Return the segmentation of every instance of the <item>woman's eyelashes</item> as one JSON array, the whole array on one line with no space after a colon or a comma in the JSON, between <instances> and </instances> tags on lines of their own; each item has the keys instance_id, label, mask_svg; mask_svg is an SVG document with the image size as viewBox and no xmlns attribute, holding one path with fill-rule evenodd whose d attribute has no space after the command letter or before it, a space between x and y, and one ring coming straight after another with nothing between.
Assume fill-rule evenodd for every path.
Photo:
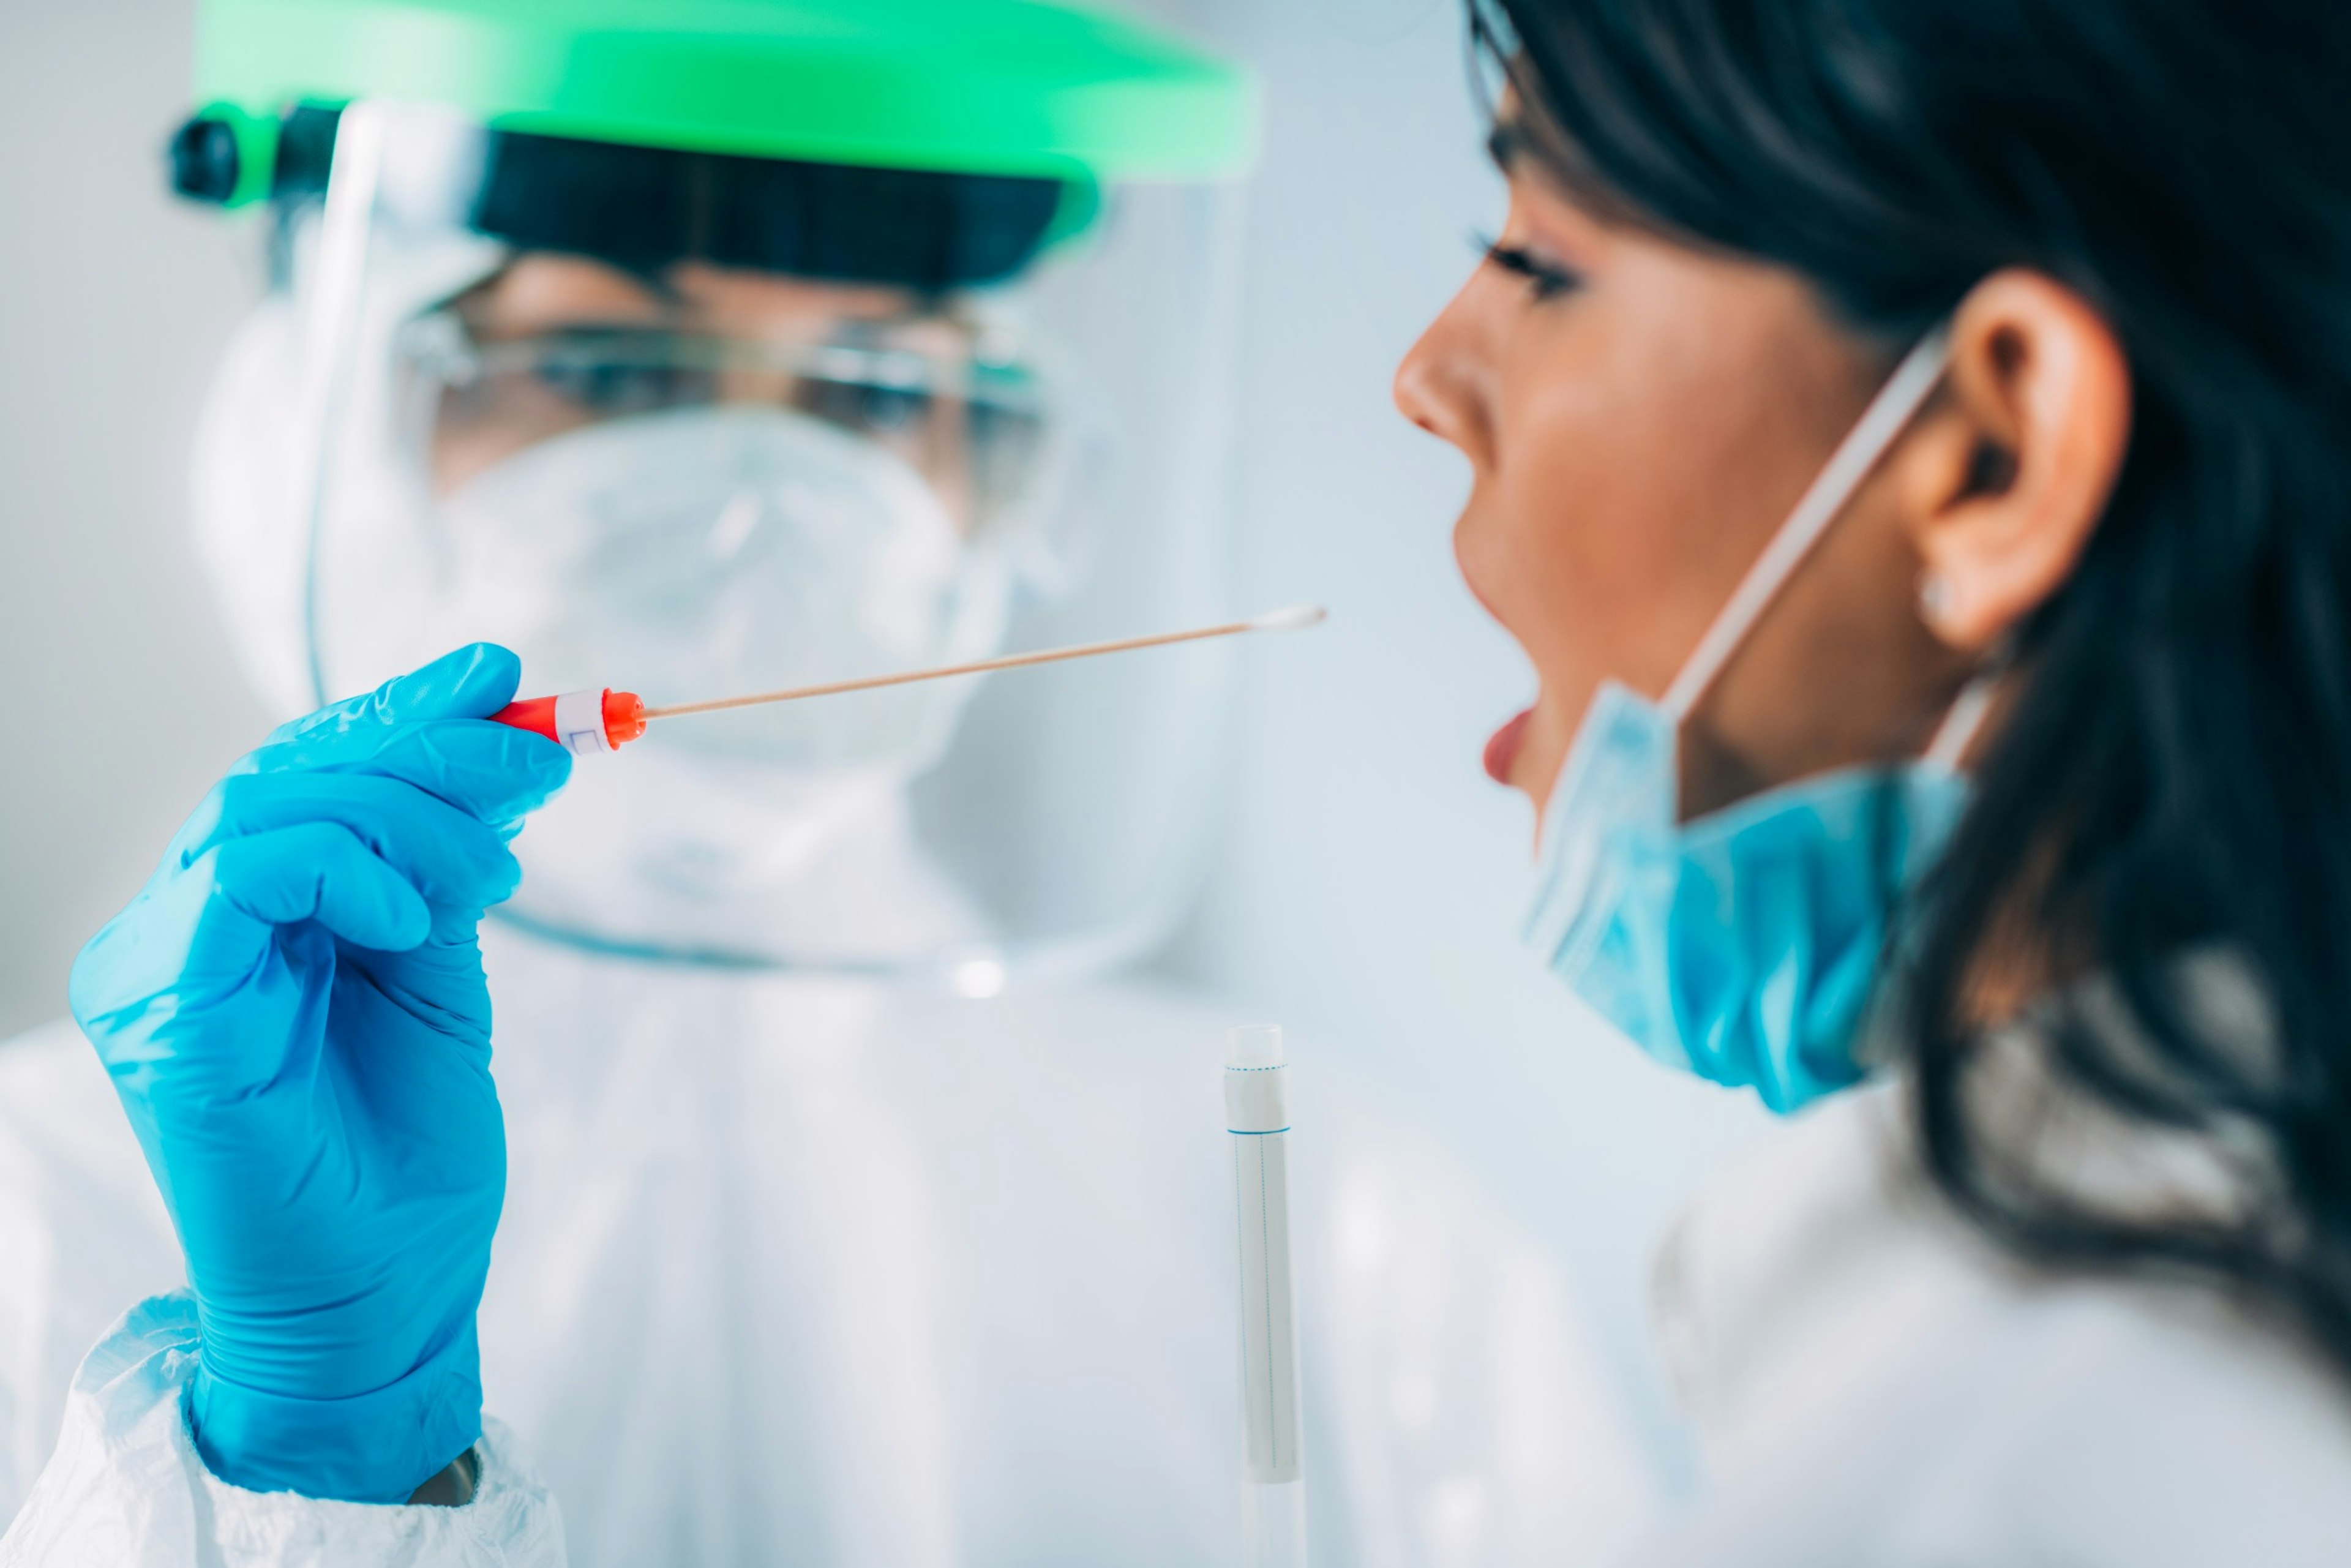
<instances>
[{"instance_id":1,"label":"woman's eyelashes","mask_svg":"<svg viewBox=\"0 0 2351 1568\"><path fill-rule=\"evenodd\" d=\"M1488 263L1527 281L1532 298L1540 303L1559 298L1582 287L1584 279L1570 268L1541 256L1523 246L1479 237L1473 241Z\"/></svg>"}]
</instances>

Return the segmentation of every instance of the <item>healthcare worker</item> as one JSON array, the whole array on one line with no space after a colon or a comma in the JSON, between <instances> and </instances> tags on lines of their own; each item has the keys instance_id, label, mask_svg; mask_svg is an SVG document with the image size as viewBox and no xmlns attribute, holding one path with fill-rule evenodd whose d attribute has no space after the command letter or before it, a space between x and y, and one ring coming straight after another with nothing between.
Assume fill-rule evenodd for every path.
<instances>
[{"instance_id":1,"label":"healthcare worker","mask_svg":"<svg viewBox=\"0 0 2351 1568\"><path fill-rule=\"evenodd\" d=\"M1500 238L1401 367L1402 410L1468 458L1475 485L1455 537L1466 579L1532 662L1540 695L1491 744L1489 767L1540 807L1539 889L1526 932L1538 959L1660 1063L1751 1091L1800 1122L1681 1223L1657 1275L1660 1333L1708 1470L1698 1506L1629 1559L1656 1565L2332 1564L2351 1561L2351 12L2304 0L1479 0L1478 37L1500 76L1493 142L1511 198Z\"/></svg>"},{"instance_id":2,"label":"healthcare worker","mask_svg":"<svg viewBox=\"0 0 2351 1568\"><path fill-rule=\"evenodd\" d=\"M662 727L622 757L584 758L480 719L515 695L610 684L680 700L983 654L1013 642L1185 624L1221 611L1214 472L1230 177L1249 154L1250 99L1236 72L1139 25L1029 0L212 0L200 16L200 111L172 148L183 193L264 211L274 287L229 350L198 438L197 539L257 687L291 722L223 781L73 978L85 1041L57 1030L0 1052L0 1562L52 1564L1204 1562L1235 1550L1241 1471L1227 1169L1216 1087L1225 1014L1132 984L1079 986L1165 935L1197 862L1221 666L1213 652ZM1330 1071L1307 1074L1325 1181L1305 1197L1385 1239L1335 1288L1333 1225L1301 1222L1322 1540L1375 1539L1388 1562L1509 1561L1614 1485L1604 1465L1569 1487L1525 1456L1586 1449L1595 1406L1548 1265L1442 1155L1387 1126ZM1478 1496L1470 1535L1439 1501Z\"/></svg>"}]
</instances>

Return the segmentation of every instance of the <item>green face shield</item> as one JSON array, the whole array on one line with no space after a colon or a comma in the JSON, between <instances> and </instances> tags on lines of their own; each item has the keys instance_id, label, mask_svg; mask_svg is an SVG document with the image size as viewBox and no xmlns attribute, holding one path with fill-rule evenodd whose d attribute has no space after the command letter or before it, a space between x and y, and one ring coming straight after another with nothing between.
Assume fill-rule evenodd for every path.
<instances>
[{"instance_id":1,"label":"green face shield","mask_svg":"<svg viewBox=\"0 0 2351 1568\"><path fill-rule=\"evenodd\" d=\"M294 701L344 695L476 638L514 646L535 692L621 685L661 703L862 675L1049 643L1179 626L1227 614L1217 471L1235 171L1250 137L1247 84L1166 38L1093 13L1011 0L816 5L789 0L611 0L559 6L496 0L228 0L207 12L199 48L206 110L173 143L174 181L191 194L267 204L279 287L217 388L198 481L214 560L249 550L252 578L287 583L287 644L254 661ZM1181 912L1213 788L1223 657L1198 650L986 687L967 684L675 726L579 780L527 833L517 918L576 940L645 954L939 977L967 988L1117 960L1148 946Z\"/></svg>"}]
</instances>

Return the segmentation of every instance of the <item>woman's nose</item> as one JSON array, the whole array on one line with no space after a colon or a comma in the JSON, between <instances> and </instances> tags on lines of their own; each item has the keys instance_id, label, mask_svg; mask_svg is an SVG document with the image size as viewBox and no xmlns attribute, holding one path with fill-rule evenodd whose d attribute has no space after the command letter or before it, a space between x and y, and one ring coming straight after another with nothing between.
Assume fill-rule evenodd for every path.
<instances>
[{"instance_id":1,"label":"woman's nose","mask_svg":"<svg viewBox=\"0 0 2351 1568\"><path fill-rule=\"evenodd\" d=\"M1479 389L1481 382L1469 350L1471 337L1461 329L1462 302L1458 298L1429 326L1401 361L1393 382L1393 396L1396 408L1415 424L1461 450L1476 465L1485 464L1488 423Z\"/></svg>"}]
</instances>

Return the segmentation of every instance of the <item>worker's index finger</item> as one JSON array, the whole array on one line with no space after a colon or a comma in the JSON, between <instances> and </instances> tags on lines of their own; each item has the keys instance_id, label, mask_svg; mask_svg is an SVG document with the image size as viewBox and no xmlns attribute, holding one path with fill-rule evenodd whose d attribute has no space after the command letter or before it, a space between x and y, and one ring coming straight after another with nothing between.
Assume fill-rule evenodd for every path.
<instances>
[{"instance_id":1,"label":"worker's index finger","mask_svg":"<svg viewBox=\"0 0 2351 1568\"><path fill-rule=\"evenodd\" d=\"M371 774L405 782L487 823L500 824L516 821L540 807L568 780L573 759L561 747L530 732L477 719L444 719L373 727L358 727L296 736L253 752L238 768L239 773L329 772Z\"/></svg>"},{"instance_id":2,"label":"worker's index finger","mask_svg":"<svg viewBox=\"0 0 2351 1568\"><path fill-rule=\"evenodd\" d=\"M456 651L368 695L332 706L282 727L232 771L242 775L307 769L375 773L412 784L488 822L512 821L542 805L569 779L570 758L563 748L538 735L486 721L509 703L519 681L519 664L513 653L494 644L481 643Z\"/></svg>"},{"instance_id":3,"label":"worker's index finger","mask_svg":"<svg viewBox=\"0 0 2351 1568\"><path fill-rule=\"evenodd\" d=\"M499 645L484 643L457 649L409 674L393 678L370 693L335 703L278 728L264 746L357 731L363 735L394 726L433 719L487 718L511 703L521 681L518 656Z\"/></svg>"}]
</instances>

